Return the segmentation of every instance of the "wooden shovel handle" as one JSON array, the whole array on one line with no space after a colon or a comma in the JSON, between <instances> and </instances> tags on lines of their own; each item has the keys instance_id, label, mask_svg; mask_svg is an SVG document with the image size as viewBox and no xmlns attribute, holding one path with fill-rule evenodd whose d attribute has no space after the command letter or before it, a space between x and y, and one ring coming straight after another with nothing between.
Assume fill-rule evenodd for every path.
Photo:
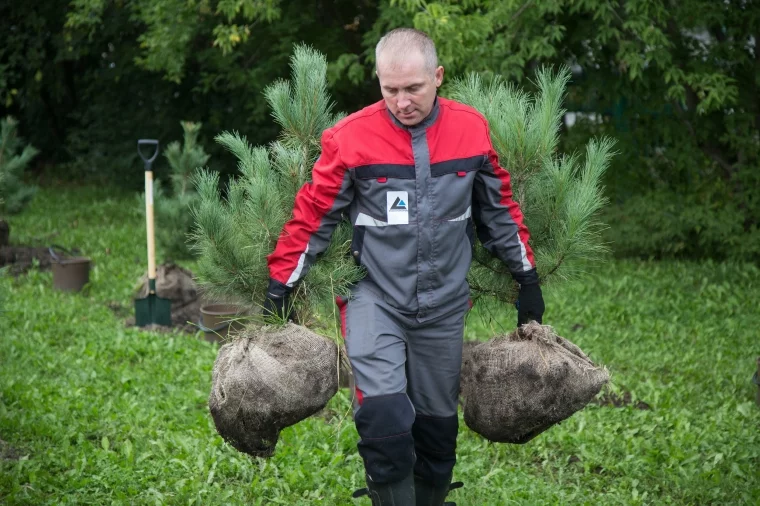
<instances>
[{"instance_id":1,"label":"wooden shovel handle","mask_svg":"<svg viewBox=\"0 0 760 506\"><path fill-rule=\"evenodd\" d=\"M152 163L158 155L159 151L159 141L156 139L139 139L137 143L138 152L145 164L145 191L146 213L147 247L148 245L148 267L149 287L150 285L149 293L155 294L155 287L156 269L154 227L153 182ZM152 154L147 154L143 152L142 147L148 147L152 148Z\"/></svg>"},{"instance_id":2,"label":"wooden shovel handle","mask_svg":"<svg viewBox=\"0 0 760 506\"><path fill-rule=\"evenodd\" d=\"M153 175L152 171L145 171L145 191L146 213L147 246L148 250L148 272L149 280L155 280L156 276L155 240L154 237L154 216L153 193Z\"/></svg>"}]
</instances>

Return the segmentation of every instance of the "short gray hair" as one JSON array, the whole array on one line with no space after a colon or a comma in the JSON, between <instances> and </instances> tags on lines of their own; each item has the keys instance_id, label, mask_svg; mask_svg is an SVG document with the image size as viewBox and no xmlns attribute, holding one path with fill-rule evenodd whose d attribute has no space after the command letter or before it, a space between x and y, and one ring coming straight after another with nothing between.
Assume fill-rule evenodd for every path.
<instances>
[{"instance_id":1,"label":"short gray hair","mask_svg":"<svg viewBox=\"0 0 760 506\"><path fill-rule=\"evenodd\" d=\"M433 41L425 32L411 28L397 28L384 35L377 44L375 52L376 62L376 67L381 55L389 50L391 55L395 56L407 53L412 49L417 49L423 57L427 69L433 74L438 66L437 52Z\"/></svg>"}]
</instances>

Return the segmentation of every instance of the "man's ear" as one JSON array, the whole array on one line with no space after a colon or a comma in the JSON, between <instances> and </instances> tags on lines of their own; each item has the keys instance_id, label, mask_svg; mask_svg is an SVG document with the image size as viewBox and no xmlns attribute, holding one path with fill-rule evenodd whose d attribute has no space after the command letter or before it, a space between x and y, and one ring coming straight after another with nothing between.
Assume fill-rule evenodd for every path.
<instances>
[{"instance_id":1,"label":"man's ear","mask_svg":"<svg viewBox=\"0 0 760 506\"><path fill-rule=\"evenodd\" d=\"M444 74L444 68L443 66L439 66L435 71L435 82L436 88L440 87L442 83Z\"/></svg>"}]
</instances>

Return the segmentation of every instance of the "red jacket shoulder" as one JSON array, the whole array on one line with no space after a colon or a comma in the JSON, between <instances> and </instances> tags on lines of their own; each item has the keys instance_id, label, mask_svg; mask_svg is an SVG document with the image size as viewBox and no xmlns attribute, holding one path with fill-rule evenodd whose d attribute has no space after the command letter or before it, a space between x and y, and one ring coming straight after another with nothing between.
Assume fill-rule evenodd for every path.
<instances>
[{"instance_id":1,"label":"red jacket shoulder","mask_svg":"<svg viewBox=\"0 0 760 506\"><path fill-rule=\"evenodd\" d=\"M381 100L349 115L340 120L332 127L324 132L334 136L341 136L346 134L351 135L356 132L371 128L375 122L382 118L381 114L386 114L385 109L385 103Z\"/></svg>"},{"instance_id":2,"label":"red jacket shoulder","mask_svg":"<svg viewBox=\"0 0 760 506\"><path fill-rule=\"evenodd\" d=\"M456 118L457 121L466 122L475 125L482 126L487 128L487 120L479 111L472 107L462 103L449 99L439 97L439 106L446 109L447 113Z\"/></svg>"}]
</instances>

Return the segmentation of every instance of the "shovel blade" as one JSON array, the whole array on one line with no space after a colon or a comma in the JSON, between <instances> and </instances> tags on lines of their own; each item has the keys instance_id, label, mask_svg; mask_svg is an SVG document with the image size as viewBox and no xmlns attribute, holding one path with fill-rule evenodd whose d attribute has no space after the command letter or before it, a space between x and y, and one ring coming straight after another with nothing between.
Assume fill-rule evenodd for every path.
<instances>
[{"instance_id":1,"label":"shovel blade","mask_svg":"<svg viewBox=\"0 0 760 506\"><path fill-rule=\"evenodd\" d=\"M151 293L147 297L135 300L135 322L138 327L143 327L152 324L167 326L172 326L171 315L171 300L163 298Z\"/></svg>"}]
</instances>

